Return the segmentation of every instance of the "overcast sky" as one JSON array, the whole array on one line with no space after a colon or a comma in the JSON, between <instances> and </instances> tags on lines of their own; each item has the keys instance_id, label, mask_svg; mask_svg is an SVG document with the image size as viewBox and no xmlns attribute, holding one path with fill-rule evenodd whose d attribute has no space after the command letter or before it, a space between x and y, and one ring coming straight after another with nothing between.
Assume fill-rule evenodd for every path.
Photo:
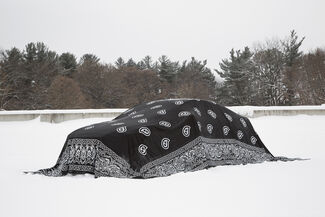
<instances>
[{"instance_id":1,"label":"overcast sky","mask_svg":"<svg viewBox=\"0 0 325 217\"><path fill-rule=\"evenodd\" d=\"M79 57L86 53L93 53L100 57L103 62L114 62L119 56L139 60L146 55L150 55L154 58L164 54L175 60L184 60L194 56L200 59L207 59L209 67L216 68L221 59L228 57L231 48L241 49L245 46L251 46L257 41L263 41L275 37L282 38L289 35L290 30L295 29L299 36L307 36L301 48L305 51L309 51L318 47L325 47L325 0L226 0L199 0L195 1L187 0L101 0L84 1L78 0L0 0L0 48L7 49L14 46L23 49L27 43L40 41L45 42L51 49L60 53L70 51Z\"/></svg>"}]
</instances>

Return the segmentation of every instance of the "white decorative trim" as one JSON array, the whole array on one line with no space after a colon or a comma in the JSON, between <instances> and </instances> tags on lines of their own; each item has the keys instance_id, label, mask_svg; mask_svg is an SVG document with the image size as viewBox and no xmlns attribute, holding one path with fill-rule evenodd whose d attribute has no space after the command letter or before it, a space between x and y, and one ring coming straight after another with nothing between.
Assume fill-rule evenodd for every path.
<instances>
[{"instance_id":1,"label":"white decorative trim","mask_svg":"<svg viewBox=\"0 0 325 217\"><path fill-rule=\"evenodd\" d=\"M76 171L83 173L89 172L95 174L96 177L103 176L125 178L141 177L145 178L169 175L180 172L194 171L212 166L225 165L230 165L252 163L258 163L267 160L284 160L286 161L294 159L282 158L276 158L267 153L265 149L254 146L248 145L237 140L233 139L216 139L203 137L199 136L180 148L142 166L138 172L132 169L127 161L118 155L99 140L95 139L69 139L66 144L63 151L54 167L47 169L40 170L34 173L38 173L50 176L61 176L67 173ZM142 143L138 148L139 154L146 156L148 147Z\"/></svg>"}]
</instances>

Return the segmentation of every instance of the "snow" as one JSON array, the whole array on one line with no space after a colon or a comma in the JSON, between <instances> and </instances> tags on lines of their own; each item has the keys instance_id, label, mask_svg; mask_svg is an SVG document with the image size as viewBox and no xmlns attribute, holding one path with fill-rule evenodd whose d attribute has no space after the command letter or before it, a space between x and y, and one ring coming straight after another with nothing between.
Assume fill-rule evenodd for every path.
<instances>
[{"instance_id":1,"label":"snow","mask_svg":"<svg viewBox=\"0 0 325 217\"><path fill-rule=\"evenodd\" d=\"M67 109L59 110L61 109L53 110L13 110L5 111L7 110L0 111L0 115L5 115L24 114L63 114L67 113L71 114L78 113L110 113L112 112L121 113L127 110L126 108L117 108L115 109L69 109L71 110Z\"/></svg>"},{"instance_id":2,"label":"snow","mask_svg":"<svg viewBox=\"0 0 325 217\"><path fill-rule=\"evenodd\" d=\"M312 160L288 162L267 162L261 164L217 167L212 169L189 173L181 173L167 177L144 180L134 179L101 178L95 179L90 175L69 176L56 178L37 175L25 175L22 171L35 170L52 166L56 161L68 133L80 127L108 120L107 118L87 119L69 121L58 124L40 122L39 118L31 121L13 122L0 122L0 216L7 217L17 216L34 217L103 216L182 216L263 217L285 216L304 217L309 216L320 217L325 215L324 203L325 199L325 160L324 156L325 126L325 116L314 116L300 115L298 116L272 116L250 119L253 125L268 148L274 155L292 157L308 158Z\"/></svg>"},{"instance_id":3,"label":"snow","mask_svg":"<svg viewBox=\"0 0 325 217\"><path fill-rule=\"evenodd\" d=\"M254 112L254 111L267 110L325 110L325 104L321 104L323 105L312 105L294 106L235 106L227 107L230 109L240 114L248 117L252 117Z\"/></svg>"}]
</instances>

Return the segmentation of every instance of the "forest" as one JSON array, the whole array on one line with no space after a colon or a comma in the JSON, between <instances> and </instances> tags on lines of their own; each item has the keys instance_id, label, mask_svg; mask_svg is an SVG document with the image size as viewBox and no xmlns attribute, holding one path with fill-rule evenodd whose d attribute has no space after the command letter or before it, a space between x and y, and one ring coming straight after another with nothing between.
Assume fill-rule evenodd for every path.
<instances>
[{"instance_id":1,"label":"forest","mask_svg":"<svg viewBox=\"0 0 325 217\"><path fill-rule=\"evenodd\" d=\"M227 106L242 105L269 106L294 105L316 105L325 103L325 48L317 48L306 53L300 50L306 37L299 37L293 29L286 38L269 40L258 44L252 48L247 46L239 50L231 49L228 56L219 63L218 69L210 69L207 65L207 60L199 60L193 57L188 61L174 61L164 55L155 60L148 56L137 62L132 59L125 60L121 57L112 63L104 63L94 54L85 54L78 60L74 54L67 52L60 54L52 50L43 42L28 43L23 50L14 47L10 49L0 51L0 110L66 109L93 108L127 108L143 102L166 98L197 98L211 100ZM215 79L214 73L218 74L222 79L221 81Z\"/></svg>"}]
</instances>

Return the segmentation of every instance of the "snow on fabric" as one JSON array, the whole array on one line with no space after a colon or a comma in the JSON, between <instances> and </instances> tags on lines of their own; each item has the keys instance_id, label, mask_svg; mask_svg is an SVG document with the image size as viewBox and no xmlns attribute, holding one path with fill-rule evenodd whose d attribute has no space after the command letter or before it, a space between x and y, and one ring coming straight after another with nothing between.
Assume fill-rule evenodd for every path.
<instances>
[{"instance_id":1,"label":"snow on fabric","mask_svg":"<svg viewBox=\"0 0 325 217\"><path fill-rule=\"evenodd\" d=\"M51 176L61 176L70 173L90 173L98 177L102 176L130 178L148 178L166 176L180 172L194 171L220 165L231 165L253 163L276 160L290 160L286 158L276 158L270 153L254 130L248 119L237 114L228 109L213 102L196 99L177 99L173 100L161 100L140 104L126 111L111 121L99 123L81 128L71 133L67 138L56 165L52 168L39 170L35 173Z\"/></svg>"}]
</instances>

